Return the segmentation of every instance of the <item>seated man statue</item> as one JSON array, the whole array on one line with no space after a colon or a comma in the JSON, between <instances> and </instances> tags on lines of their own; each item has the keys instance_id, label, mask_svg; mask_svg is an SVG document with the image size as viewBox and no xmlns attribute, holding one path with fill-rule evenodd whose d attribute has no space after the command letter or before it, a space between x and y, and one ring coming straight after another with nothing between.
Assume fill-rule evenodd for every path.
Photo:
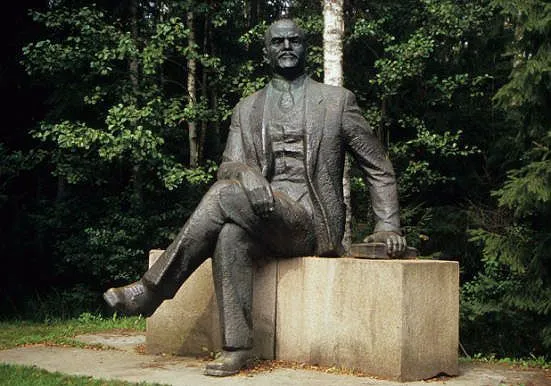
<instances>
[{"instance_id":1,"label":"seated man statue","mask_svg":"<svg viewBox=\"0 0 551 386\"><path fill-rule=\"evenodd\" d=\"M292 20L283 19L271 24L265 35L265 53L273 71L273 78L265 88L241 100L234 109L223 159L218 172L218 180L208 191L171 244L138 282L122 287L109 289L103 297L110 306L125 314L150 316L165 299L171 299L185 280L208 258L212 257L214 281L222 328L223 352L219 358L207 364L205 374L216 376L225 376L237 373L251 359L252 339L252 289L253 259L261 256L284 257L309 256L339 256L344 253L342 245L345 220L342 183L345 151L350 151L365 174L369 186L376 223L374 232L365 241L386 243L388 255L399 256L406 248L405 238L401 235L395 174L383 148L363 117L352 93L346 89L318 83L305 75L305 49L304 34Z\"/></svg>"}]
</instances>

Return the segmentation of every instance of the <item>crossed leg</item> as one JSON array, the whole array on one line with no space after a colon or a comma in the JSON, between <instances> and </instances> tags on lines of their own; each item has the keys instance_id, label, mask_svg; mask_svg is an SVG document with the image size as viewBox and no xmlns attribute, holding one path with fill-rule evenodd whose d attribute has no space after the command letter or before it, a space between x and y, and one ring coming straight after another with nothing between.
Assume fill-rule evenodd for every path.
<instances>
[{"instance_id":1,"label":"crossed leg","mask_svg":"<svg viewBox=\"0 0 551 386\"><path fill-rule=\"evenodd\" d=\"M224 348L228 350L246 350L252 348L252 260L261 254L271 256L299 256L313 253L315 246L315 236L311 216L301 205L280 192L274 192L275 209L267 218L256 215L241 185L236 180L221 180L212 186L171 244L139 281L124 287L109 289L104 296L109 304L128 314L138 314L151 315L163 300L172 298L183 283L208 257L213 256L214 279L223 331Z\"/></svg>"},{"instance_id":2,"label":"crossed leg","mask_svg":"<svg viewBox=\"0 0 551 386\"><path fill-rule=\"evenodd\" d=\"M236 255L231 248L242 249L244 254L250 254L245 244L256 244L263 247L264 254L294 256L313 253L315 242L314 229L310 215L301 205L280 192L274 191L275 209L267 218L256 215L241 185L236 180L223 180L215 183L203 198L175 239L149 270L144 275L142 279L146 285L165 299L171 299L182 284L200 264L218 250L215 259L219 260ZM242 229L242 232L227 230L227 234L222 232L227 224L233 224ZM235 242L223 242L227 238Z\"/></svg>"}]
</instances>

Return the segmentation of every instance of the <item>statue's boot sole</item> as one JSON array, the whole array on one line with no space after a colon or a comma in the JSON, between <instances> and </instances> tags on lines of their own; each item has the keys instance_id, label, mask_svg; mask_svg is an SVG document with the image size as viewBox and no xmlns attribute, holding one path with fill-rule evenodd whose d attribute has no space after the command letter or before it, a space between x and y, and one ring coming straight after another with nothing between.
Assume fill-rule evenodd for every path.
<instances>
[{"instance_id":1,"label":"statue's boot sole","mask_svg":"<svg viewBox=\"0 0 551 386\"><path fill-rule=\"evenodd\" d=\"M254 360L251 349L246 350L226 351L224 350L219 358L207 364L205 368L204 374L209 376L224 377L237 374L242 369L251 364Z\"/></svg>"},{"instance_id":2,"label":"statue's boot sole","mask_svg":"<svg viewBox=\"0 0 551 386\"><path fill-rule=\"evenodd\" d=\"M210 368L207 366L205 369L204 374L208 376L222 377L231 376L236 374L239 373L239 370L226 370L222 369Z\"/></svg>"},{"instance_id":3,"label":"statue's boot sole","mask_svg":"<svg viewBox=\"0 0 551 386\"><path fill-rule=\"evenodd\" d=\"M150 290L145 289L141 283L138 283L141 287L138 287L137 283L132 283L128 286L116 288L111 288L104 293L103 297L105 301L110 307L127 316L134 316L141 315L145 317L151 316L162 302L162 299L159 298Z\"/></svg>"},{"instance_id":4,"label":"statue's boot sole","mask_svg":"<svg viewBox=\"0 0 551 386\"><path fill-rule=\"evenodd\" d=\"M115 289L113 288L112 288L108 290L103 294L103 298L105 301L111 308L124 312L124 304L122 300Z\"/></svg>"}]
</instances>

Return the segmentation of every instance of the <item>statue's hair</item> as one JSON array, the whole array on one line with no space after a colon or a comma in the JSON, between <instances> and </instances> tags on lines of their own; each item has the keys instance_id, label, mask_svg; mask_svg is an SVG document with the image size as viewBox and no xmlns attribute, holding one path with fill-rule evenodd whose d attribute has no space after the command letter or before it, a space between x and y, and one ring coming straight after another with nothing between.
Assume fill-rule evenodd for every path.
<instances>
[{"instance_id":1,"label":"statue's hair","mask_svg":"<svg viewBox=\"0 0 551 386\"><path fill-rule=\"evenodd\" d=\"M270 43L271 39L271 31L274 26L280 24L292 24L296 26L299 32L300 37L304 40L304 33L303 31L294 20L287 18L283 18L275 21L267 28L265 32L264 37L265 46L268 47Z\"/></svg>"}]
</instances>

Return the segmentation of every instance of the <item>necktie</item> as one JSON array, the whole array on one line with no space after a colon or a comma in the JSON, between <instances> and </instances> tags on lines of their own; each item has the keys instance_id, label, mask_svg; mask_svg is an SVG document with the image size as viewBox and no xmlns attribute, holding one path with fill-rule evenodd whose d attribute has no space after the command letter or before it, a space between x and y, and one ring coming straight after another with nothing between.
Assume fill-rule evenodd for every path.
<instances>
[{"instance_id":1,"label":"necktie","mask_svg":"<svg viewBox=\"0 0 551 386\"><path fill-rule=\"evenodd\" d=\"M290 85L289 83L285 83L286 88L282 93L279 103L280 108L284 111L289 111L294 105L294 100L292 94L290 90Z\"/></svg>"}]
</instances>

